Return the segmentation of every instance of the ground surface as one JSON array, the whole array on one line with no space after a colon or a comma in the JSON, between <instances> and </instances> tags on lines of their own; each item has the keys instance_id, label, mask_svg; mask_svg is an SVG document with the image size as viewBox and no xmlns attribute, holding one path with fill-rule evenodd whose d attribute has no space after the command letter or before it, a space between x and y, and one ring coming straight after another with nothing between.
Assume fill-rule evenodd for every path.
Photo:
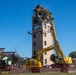
<instances>
[{"instance_id":1,"label":"ground surface","mask_svg":"<svg viewBox=\"0 0 76 75\"><path fill-rule=\"evenodd\" d=\"M24 67L24 68L17 67L13 67L11 70L11 71L6 72L2 72L1 75L76 75L76 67L74 68L69 68L68 73L62 73L61 74L60 69L56 68L41 68L41 72L39 73L32 73Z\"/></svg>"},{"instance_id":2,"label":"ground surface","mask_svg":"<svg viewBox=\"0 0 76 75\"><path fill-rule=\"evenodd\" d=\"M1 75L76 75L76 74L68 73L30 73L18 74L12 74L2 73L4 74L0 74Z\"/></svg>"}]
</instances>

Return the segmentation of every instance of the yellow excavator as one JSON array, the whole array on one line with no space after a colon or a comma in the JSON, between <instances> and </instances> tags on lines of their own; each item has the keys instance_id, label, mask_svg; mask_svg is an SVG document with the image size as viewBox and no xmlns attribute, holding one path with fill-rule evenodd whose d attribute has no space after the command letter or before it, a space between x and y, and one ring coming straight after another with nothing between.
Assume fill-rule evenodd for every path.
<instances>
[{"instance_id":1,"label":"yellow excavator","mask_svg":"<svg viewBox=\"0 0 76 75\"><path fill-rule=\"evenodd\" d=\"M68 68L71 63L72 65L72 58L70 57L66 57L63 53L57 40L56 33L53 20L52 15L51 13L42 7L38 5L38 6L34 9L35 13L38 13L36 14L39 19L39 20L43 21L43 18L42 20L43 17L40 17L39 14L41 15L41 12L43 12L49 15L49 18L46 19L52 21L50 23L51 27L51 31L53 38L53 40L54 44L48 47L41 50L39 50L38 55L36 59L33 58L29 59L26 60L26 68L31 70L31 72L40 72L40 68L42 67L42 63L40 61L40 56L44 53L51 50L55 50L56 52L56 56L53 54L52 54L50 59L55 63L52 65L51 64L52 68L56 68L54 67L58 68L56 67L60 68L61 72L68 72ZM39 10L40 7L41 10ZM44 17L45 19L46 17L47 16Z\"/></svg>"}]
</instances>

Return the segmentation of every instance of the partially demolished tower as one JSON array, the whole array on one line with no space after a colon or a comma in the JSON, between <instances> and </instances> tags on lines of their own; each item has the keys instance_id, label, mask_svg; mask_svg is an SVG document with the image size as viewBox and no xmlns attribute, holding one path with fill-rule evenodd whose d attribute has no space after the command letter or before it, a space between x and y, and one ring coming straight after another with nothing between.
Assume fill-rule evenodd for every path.
<instances>
[{"instance_id":1,"label":"partially demolished tower","mask_svg":"<svg viewBox=\"0 0 76 75\"><path fill-rule=\"evenodd\" d=\"M50 12L48 13L46 9L45 9L39 5L37 5L34 10L34 13L32 17L32 54L33 58L36 58L39 50L43 50L42 49L47 47L51 45L52 45L52 41L51 28L51 23L49 22L51 22L49 18L49 16L51 13ZM43 55L41 57L41 61L43 65L48 65L52 64L52 61L50 61L50 57L53 52L54 51L49 51L45 53L43 53Z\"/></svg>"}]
</instances>

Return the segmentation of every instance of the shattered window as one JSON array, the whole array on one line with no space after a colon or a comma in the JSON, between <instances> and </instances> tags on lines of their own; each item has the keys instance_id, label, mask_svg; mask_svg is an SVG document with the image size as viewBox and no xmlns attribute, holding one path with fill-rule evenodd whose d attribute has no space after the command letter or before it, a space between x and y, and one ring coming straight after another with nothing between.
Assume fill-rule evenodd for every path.
<instances>
[{"instance_id":1,"label":"shattered window","mask_svg":"<svg viewBox=\"0 0 76 75\"><path fill-rule=\"evenodd\" d=\"M46 24L43 24L43 28L46 29Z\"/></svg>"},{"instance_id":2,"label":"shattered window","mask_svg":"<svg viewBox=\"0 0 76 75\"><path fill-rule=\"evenodd\" d=\"M36 30L42 27L40 26L42 25L36 25L35 27L34 25L34 30Z\"/></svg>"},{"instance_id":3,"label":"shattered window","mask_svg":"<svg viewBox=\"0 0 76 75\"><path fill-rule=\"evenodd\" d=\"M48 20L47 23L50 24L51 24L51 20Z\"/></svg>"}]
</instances>

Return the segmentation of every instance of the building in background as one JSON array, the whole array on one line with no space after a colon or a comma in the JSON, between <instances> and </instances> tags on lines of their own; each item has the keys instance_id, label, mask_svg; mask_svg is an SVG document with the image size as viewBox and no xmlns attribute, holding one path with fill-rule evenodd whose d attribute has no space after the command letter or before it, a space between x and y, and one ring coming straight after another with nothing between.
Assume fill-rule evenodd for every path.
<instances>
[{"instance_id":1,"label":"building in background","mask_svg":"<svg viewBox=\"0 0 76 75\"><path fill-rule=\"evenodd\" d=\"M5 52L5 50L4 52L5 48L0 48L0 59L3 53L4 56L9 56L13 55L18 56L18 53L16 51L12 51L8 52L10 51Z\"/></svg>"},{"instance_id":2,"label":"building in background","mask_svg":"<svg viewBox=\"0 0 76 75\"><path fill-rule=\"evenodd\" d=\"M11 52L13 51L9 52L4 52L3 51L4 55L9 56L13 55L18 56L18 53L15 51Z\"/></svg>"},{"instance_id":3,"label":"building in background","mask_svg":"<svg viewBox=\"0 0 76 75\"><path fill-rule=\"evenodd\" d=\"M0 48L0 53L3 53L3 50L6 48Z\"/></svg>"},{"instance_id":4,"label":"building in background","mask_svg":"<svg viewBox=\"0 0 76 75\"><path fill-rule=\"evenodd\" d=\"M0 61L2 59L4 55L3 54L3 50L6 48L0 48Z\"/></svg>"},{"instance_id":5,"label":"building in background","mask_svg":"<svg viewBox=\"0 0 76 75\"><path fill-rule=\"evenodd\" d=\"M38 51L43 49L44 48L48 47L48 46L52 45L52 39L51 26L51 21L49 19L49 14L52 14L49 12L50 13L44 12L47 10L45 9L39 5L35 7L33 16L32 17L32 54L33 58L36 58L38 54ZM41 61L43 65L49 65L53 63L50 59L51 54L53 54L53 51L49 51L44 53L43 53L41 57ZM44 10L45 11L42 10L43 8Z\"/></svg>"}]
</instances>

